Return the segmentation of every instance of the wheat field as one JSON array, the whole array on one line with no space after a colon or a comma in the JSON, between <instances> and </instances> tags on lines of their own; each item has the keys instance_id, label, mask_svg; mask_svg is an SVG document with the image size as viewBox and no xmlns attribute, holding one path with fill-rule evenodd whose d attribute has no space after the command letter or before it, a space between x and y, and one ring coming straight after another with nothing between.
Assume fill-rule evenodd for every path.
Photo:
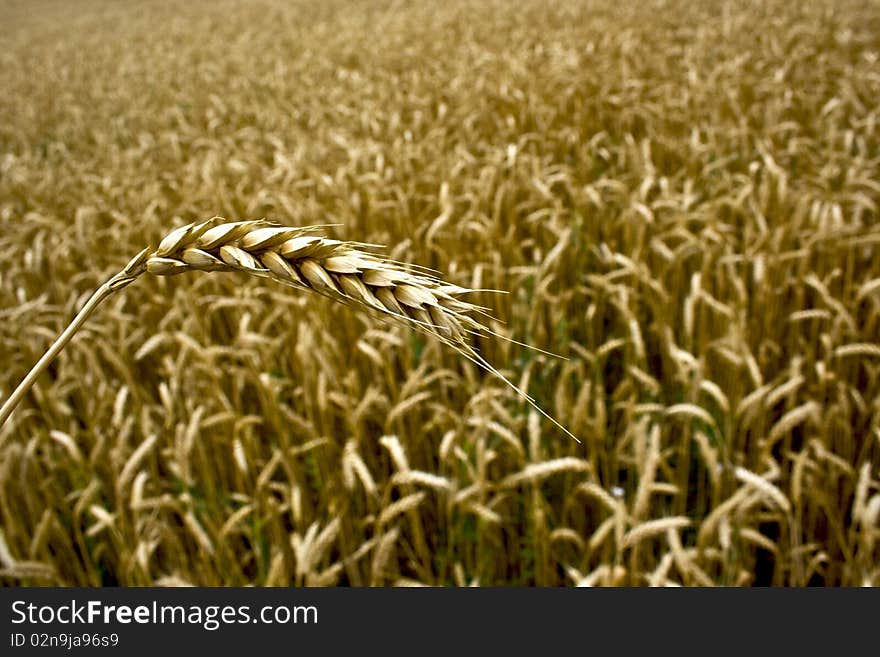
<instances>
[{"instance_id":1,"label":"wheat field","mask_svg":"<svg viewBox=\"0 0 880 657\"><path fill-rule=\"evenodd\" d=\"M311 293L237 271L189 271L173 277L146 276L108 299L90 318L0 428L0 584L25 585L842 586L880 585L880 6L875 2L632 1L421 2L400 0L215 2L6 0L0 4L0 399L5 400L93 292L144 247L154 248L174 228L220 215L232 221L265 219L290 228L321 224L327 238L386 246L381 257L438 271L451 285L476 290L466 301L488 309L488 329L561 358L489 335L474 336L472 347L582 442L573 440L501 381L437 339Z\"/></svg>"}]
</instances>

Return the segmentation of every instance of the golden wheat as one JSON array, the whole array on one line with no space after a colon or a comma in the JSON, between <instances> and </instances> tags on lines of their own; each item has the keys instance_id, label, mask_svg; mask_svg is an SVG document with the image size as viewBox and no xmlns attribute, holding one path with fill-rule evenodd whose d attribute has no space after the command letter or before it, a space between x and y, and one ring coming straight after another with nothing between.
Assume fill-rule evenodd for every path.
<instances>
[{"instance_id":1,"label":"golden wheat","mask_svg":"<svg viewBox=\"0 0 880 657\"><path fill-rule=\"evenodd\" d=\"M0 579L3 584L161 585L880 585L880 232L880 133L876 109L878 7L860 0L729 2L670 0L657 3L455 0L438 5L328 0L77 2L0 2L0 253L0 401L26 378L30 392L0 429ZM576 444L455 348L467 345L584 442ZM122 294L100 286L133 254L184 224L160 255L154 247L113 284L116 290L153 258L148 272ZM192 229L214 214L279 221L233 229ZM40 358L78 312L97 306L57 354ZM511 294L442 292L433 269L460 290L501 289ZM561 361L494 336L494 332L565 355ZM312 232L287 226L336 223ZM442 321L457 321L463 342ZM347 239L389 245L386 252Z\"/></svg>"}]
</instances>

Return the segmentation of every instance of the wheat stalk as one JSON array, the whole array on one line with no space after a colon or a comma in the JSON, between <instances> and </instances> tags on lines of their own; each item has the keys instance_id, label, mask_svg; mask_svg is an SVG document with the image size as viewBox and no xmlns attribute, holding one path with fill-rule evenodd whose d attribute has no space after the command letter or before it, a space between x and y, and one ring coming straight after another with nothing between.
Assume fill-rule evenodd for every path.
<instances>
[{"instance_id":1,"label":"wheat stalk","mask_svg":"<svg viewBox=\"0 0 880 657\"><path fill-rule=\"evenodd\" d=\"M537 410L572 437L578 439L537 405L534 400L512 383L473 349L468 340L470 334L483 333L507 339L494 332L473 316L488 316L486 309L463 300L463 295L476 291L447 283L432 275L368 252L370 245L332 239L316 234L320 227L286 227L262 220L230 222L216 217L210 220L179 227L166 236L154 252L144 249L92 295L81 310L0 408L0 426L4 423L37 378L104 299L133 282L144 273L161 276L175 275L192 271L239 271L271 279L293 287L313 291L348 305L370 310L386 318L437 338L460 354L501 379Z\"/></svg>"}]
</instances>

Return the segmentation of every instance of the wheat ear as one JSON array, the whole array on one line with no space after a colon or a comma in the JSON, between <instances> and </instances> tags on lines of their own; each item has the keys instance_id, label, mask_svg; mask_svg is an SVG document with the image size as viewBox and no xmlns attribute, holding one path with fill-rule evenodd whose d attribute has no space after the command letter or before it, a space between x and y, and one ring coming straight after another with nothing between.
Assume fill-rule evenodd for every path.
<instances>
[{"instance_id":1,"label":"wheat ear","mask_svg":"<svg viewBox=\"0 0 880 657\"><path fill-rule=\"evenodd\" d=\"M172 275L193 271L238 271L269 278L297 288L311 290L346 304L371 310L386 318L437 338L466 358L500 378L539 412L576 440L572 434L475 351L467 339L472 333L497 335L473 316L486 315L486 309L461 299L472 290L447 283L434 276L366 251L369 245L332 239L315 234L319 227L285 227L262 221L226 222L217 216L208 221L186 225L173 231L162 240L155 252L142 251L121 271L96 290L73 320L0 408L0 426L4 423L37 378L104 299L131 283L144 273L155 275Z\"/></svg>"}]
</instances>

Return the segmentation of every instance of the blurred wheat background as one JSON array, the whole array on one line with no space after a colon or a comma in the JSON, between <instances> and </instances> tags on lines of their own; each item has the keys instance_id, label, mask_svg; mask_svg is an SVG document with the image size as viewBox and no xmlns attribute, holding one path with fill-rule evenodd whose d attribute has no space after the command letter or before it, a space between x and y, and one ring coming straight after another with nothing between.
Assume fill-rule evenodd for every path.
<instances>
[{"instance_id":1,"label":"blurred wheat background","mask_svg":"<svg viewBox=\"0 0 880 657\"><path fill-rule=\"evenodd\" d=\"M320 298L238 273L144 278L102 306L0 430L0 582L9 585L879 585L880 573L880 6L875 2L632 1L546 2L267 1L257 2L45 2L2 2L0 51L0 398L6 398L97 285L176 226L220 214L230 219L265 218L293 226L334 223L335 237L388 245L388 256L437 269L454 284L512 292L475 295L502 321L493 328L569 360L483 338L481 352L583 441L580 445L532 411L505 386L437 342Z\"/></svg>"}]
</instances>

